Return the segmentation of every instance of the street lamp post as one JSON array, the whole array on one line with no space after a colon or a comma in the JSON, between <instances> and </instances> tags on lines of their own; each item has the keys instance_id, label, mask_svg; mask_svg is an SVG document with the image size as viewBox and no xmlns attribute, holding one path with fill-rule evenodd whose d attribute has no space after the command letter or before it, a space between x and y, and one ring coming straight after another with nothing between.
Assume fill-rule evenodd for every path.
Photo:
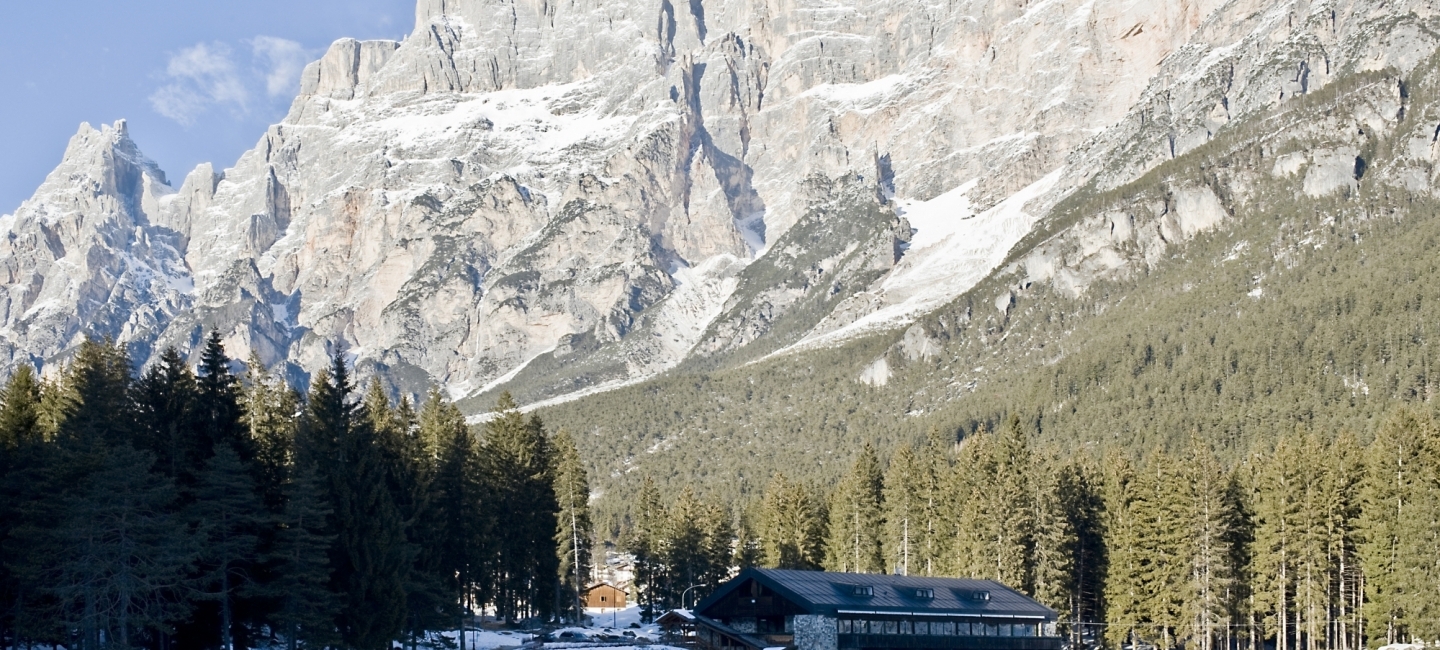
<instances>
[{"instance_id":1,"label":"street lamp post","mask_svg":"<svg viewBox=\"0 0 1440 650\"><path fill-rule=\"evenodd\" d=\"M692 585L682 592L682 608L686 607L685 606L685 602L686 596L692 590L698 587L705 586L705 583L700 584Z\"/></svg>"}]
</instances>

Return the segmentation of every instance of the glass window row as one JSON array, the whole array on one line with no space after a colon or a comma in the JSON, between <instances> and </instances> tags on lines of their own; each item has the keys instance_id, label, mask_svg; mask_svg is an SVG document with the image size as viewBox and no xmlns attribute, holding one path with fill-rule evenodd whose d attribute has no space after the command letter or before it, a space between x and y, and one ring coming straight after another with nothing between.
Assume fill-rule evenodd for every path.
<instances>
[{"instance_id":1,"label":"glass window row","mask_svg":"<svg viewBox=\"0 0 1440 650\"><path fill-rule=\"evenodd\" d=\"M838 634L920 635L953 636L1029 637L1038 636L1038 626L1034 623L1002 623L987 621L933 621L893 620L838 619Z\"/></svg>"}]
</instances>

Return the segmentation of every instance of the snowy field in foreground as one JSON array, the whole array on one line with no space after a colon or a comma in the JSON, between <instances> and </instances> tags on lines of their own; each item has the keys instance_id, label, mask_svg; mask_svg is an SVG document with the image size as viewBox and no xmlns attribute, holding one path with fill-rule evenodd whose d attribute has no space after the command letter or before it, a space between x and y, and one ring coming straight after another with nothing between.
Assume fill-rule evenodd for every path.
<instances>
[{"instance_id":1,"label":"snowy field in foreground","mask_svg":"<svg viewBox=\"0 0 1440 650\"><path fill-rule=\"evenodd\" d=\"M654 645L660 638L660 629L654 624L640 624L640 607L634 606L622 609L586 609L586 615L591 619L588 627L565 627L550 632L551 641L544 643L542 647L553 650L630 644L653 644L648 647L662 650L670 646ZM540 647L534 640L536 634L526 631L515 631L467 630L465 647L469 649L482 650L521 646ZM456 631L443 634L453 642L458 640ZM626 636L627 631L635 637Z\"/></svg>"}]
</instances>

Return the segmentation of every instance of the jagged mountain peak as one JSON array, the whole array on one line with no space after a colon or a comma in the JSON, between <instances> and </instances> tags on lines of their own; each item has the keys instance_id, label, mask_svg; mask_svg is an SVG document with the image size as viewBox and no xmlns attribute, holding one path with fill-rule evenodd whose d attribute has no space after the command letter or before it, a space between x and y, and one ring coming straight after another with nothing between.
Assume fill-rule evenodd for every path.
<instances>
[{"instance_id":1,"label":"jagged mountain peak","mask_svg":"<svg viewBox=\"0 0 1440 650\"><path fill-rule=\"evenodd\" d=\"M519 2L504 5L468 0L420 0L415 30L401 42L340 39L306 69L290 112L222 175L208 164L190 172L177 192L129 140L123 124L78 132L60 166L13 220L12 232L31 232L28 246L0 252L11 303L7 338L11 360L60 356L82 331L110 333L132 342L142 358L164 344L189 348L206 327L224 331L234 356L287 365L293 377L320 366L337 344L353 352L362 373L378 373L403 393L444 385L458 398L514 386L527 401L556 398L644 379L687 362L720 365L774 352L840 344L856 333L903 327L984 279L1060 200L1101 173L1132 179L1173 153L1202 142L1230 116L1262 109L1271 89L1292 92L1289 77L1325 66L1315 47L1351 60L1350 16L1400 14L1367 0L1336 1L1340 37L1314 37L1322 10L1262 0L1172 2L1064 0L1020 4L975 0L939 7L923 0L807 0L798 4L753 0ZM94 289L52 297L57 312L80 316L35 325L36 297L70 284ZM56 262L95 249L111 266ZM96 228L51 229L62 213ZM1255 90L1223 102L1227 82Z\"/></svg>"}]
</instances>

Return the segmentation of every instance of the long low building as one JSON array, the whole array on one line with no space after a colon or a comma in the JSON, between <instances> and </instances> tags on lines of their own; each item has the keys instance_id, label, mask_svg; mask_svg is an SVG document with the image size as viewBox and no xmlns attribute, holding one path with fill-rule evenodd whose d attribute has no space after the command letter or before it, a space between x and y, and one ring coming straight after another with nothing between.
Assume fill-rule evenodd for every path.
<instances>
[{"instance_id":1,"label":"long low building","mask_svg":"<svg viewBox=\"0 0 1440 650\"><path fill-rule=\"evenodd\" d=\"M993 581L983 580L765 569L748 569L721 587L685 615L693 629L695 643L709 650L762 650L778 648L801 650L1060 650L1062 639L1055 634L1056 612L1017 591Z\"/></svg>"}]
</instances>

